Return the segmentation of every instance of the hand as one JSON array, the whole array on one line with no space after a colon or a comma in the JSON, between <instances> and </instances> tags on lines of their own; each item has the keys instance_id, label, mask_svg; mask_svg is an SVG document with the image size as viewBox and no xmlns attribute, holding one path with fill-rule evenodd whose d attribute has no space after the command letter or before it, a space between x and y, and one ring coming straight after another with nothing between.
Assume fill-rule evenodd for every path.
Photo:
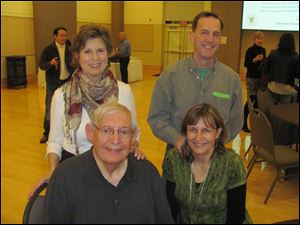
<instances>
[{"instance_id":1,"label":"hand","mask_svg":"<svg viewBox=\"0 0 300 225\"><path fill-rule=\"evenodd\" d=\"M29 199L31 198L36 190L45 183L48 183L51 176L50 177L49 175L45 177L40 180L31 190L27 197Z\"/></svg>"},{"instance_id":2,"label":"hand","mask_svg":"<svg viewBox=\"0 0 300 225\"><path fill-rule=\"evenodd\" d=\"M54 167L53 165L51 166L50 164L50 170L47 176L44 177L33 187L28 195L28 199L31 198L36 190L45 183L48 183L56 167L56 163ZM53 156L49 156L52 157L52 161L54 156L52 155Z\"/></svg>"},{"instance_id":3,"label":"hand","mask_svg":"<svg viewBox=\"0 0 300 225\"><path fill-rule=\"evenodd\" d=\"M50 62L51 65L55 65L55 66L59 64L59 58L58 57L54 57Z\"/></svg>"},{"instance_id":4,"label":"hand","mask_svg":"<svg viewBox=\"0 0 300 225\"><path fill-rule=\"evenodd\" d=\"M255 62L259 61L262 61L263 59L263 54L260 54L256 56L253 60L253 62L257 63Z\"/></svg>"},{"instance_id":5,"label":"hand","mask_svg":"<svg viewBox=\"0 0 300 225\"><path fill-rule=\"evenodd\" d=\"M176 141L175 146L179 151L182 155L182 151L181 147L182 147L184 143L186 138L184 136L180 136Z\"/></svg>"},{"instance_id":6,"label":"hand","mask_svg":"<svg viewBox=\"0 0 300 225\"><path fill-rule=\"evenodd\" d=\"M131 151L132 152L133 152L135 157L139 160L143 160L146 159L146 155L141 151L138 145L138 143L136 140L132 146Z\"/></svg>"}]
</instances>

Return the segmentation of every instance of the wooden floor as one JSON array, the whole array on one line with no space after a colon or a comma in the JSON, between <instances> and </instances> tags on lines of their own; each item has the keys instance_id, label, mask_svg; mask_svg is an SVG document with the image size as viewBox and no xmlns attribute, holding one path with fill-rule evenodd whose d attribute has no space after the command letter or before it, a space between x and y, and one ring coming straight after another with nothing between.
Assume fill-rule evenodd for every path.
<instances>
[{"instance_id":1,"label":"wooden floor","mask_svg":"<svg viewBox=\"0 0 300 225\"><path fill-rule=\"evenodd\" d=\"M38 88L37 84L30 85L25 89L2 89L1 92L1 223L21 223L23 212L27 199L27 195L33 185L43 176L47 173L48 169L45 157L45 151L46 145L38 143L43 131L44 102L45 94L45 89ZM299 218L299 184L298 177L290 180L277 183L267 205L262 204L276 172L268 165L261 171L261 165L257 164L249 177L247 189L247 207L254 223L271 223L284 220ZM157 77L152 75L160 72L153 69L144 70L144 77L143 81L130 83L135 97L139 126L141 130L141 147L146 154L148 159L154 163L161 173L161 165L164 154L165 144L154 137L146 121L152 90ZM240 132L241 143L240 154L243 156L244 152L245 132ZM245 165L249 162L243 157ZM243 80L243 91L245 89ZM227 146L231 147L231 143Z\"/></svg>"}]
</instances>

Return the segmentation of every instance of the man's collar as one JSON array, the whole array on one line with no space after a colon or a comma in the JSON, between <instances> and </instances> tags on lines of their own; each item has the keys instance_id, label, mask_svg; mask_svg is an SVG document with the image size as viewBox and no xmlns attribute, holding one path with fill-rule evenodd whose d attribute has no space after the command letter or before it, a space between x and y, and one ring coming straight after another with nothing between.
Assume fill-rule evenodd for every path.
<instances>
[{"instance_id":1,"label":"man's collar","mask_svg":"<svg viewBox=\"0 0 300 225\"><path fill-rule=\"evenodd\" d=\"M64 48L65 47L65 43L64 45L61 45L55 41L55 45L59 48L60 46L60 48Z\"/></svg>"},{"instance_id":2,"label":"man's collar","mask_svg":"<svg viewBox=\"0 0 300 225\"><path fill-rule=\"evenodd\" d=\"M203 67L199 67L194 60L192 56L189 59L188 63L189 71L192 72L198 71L199 68L205 68ZM209 72L215 73L213 72L215 71L217 66L219 63L218 59L215 56L214 61L214 63L210 66L206 68L210 71Z\"/></svg>"}]
</instances>

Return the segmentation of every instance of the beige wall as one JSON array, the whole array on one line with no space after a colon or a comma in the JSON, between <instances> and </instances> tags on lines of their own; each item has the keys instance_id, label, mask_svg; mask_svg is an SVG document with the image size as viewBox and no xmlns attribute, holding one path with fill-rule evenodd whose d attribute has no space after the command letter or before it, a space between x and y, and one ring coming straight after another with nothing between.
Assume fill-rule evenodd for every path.
<instances>
[{"instance_id":1,"label":"beige wall","mask_svg":"<svg viewBox=\"0 0 300 225\"><path fill-rule=\"evenodd\" d=\"M141 60L143 65L149 65L154 66L161 67L162 53L161 55L162 45L162 24L143 25L129 24L125 24L124 29L127 34L129 40L131 40L132 48L132 56L137 57ZM137 27L141 36L137 38L134 31ZM142 33L143 29L147 31L147 33ZM152 34L152 37L147 36ZM135 45L139 40L139 43Z\"/></svg>"},{"instance_id":2,"label":"beige wall","mask_svg":"<svg viewBox=\"0 0 300 225\"><path fill-rule=\"evenodd\" d=\"M77 1L77 22L97 23L102 24L110 24L111 22L111 1Z\"/></svg>"},{"instance_id":3,"label":"beige wall","mask_svg":"<svg viewBox=\"0 0 300 225\"><path fill-rule=\"evenodd\" d=\"M111 30L111 1L77 1L77 20L76 18L77 24L77 31L79 31L80 27L86 24L94 23L105 27Z\"/></svg>"},{"instance_id":4,"label":"beige wall","mask_svg":"<svg viewBox=\"0 0 300 225\"><path fill-rule=\"evenodd\" d=\"M6 16L26 17L32 18L33 16L33 14L32 1L1 1L1 15Z\"/></svg>"},{"instance_id":5,"label":"beige wall","mask_svg":"<svg viewBox=\"0 0 300 225\"><path fill-rule=\"evenodd\" d=\"M167 21L192 21L195 15L197 14L204 9L204 1L164 1L164 20Z\"/></svg>"},{"instance_id":6,"label":"beige wall","mask_svg":"<svg viewBox=\"0 0 300 225\"><path fill-rule=\"evenodd\" d=\"M26 56L26 69L27 74L35 74L35 60L34 35L33 20L32 3L31 1L23 2L20 1L16 2L1 1L1 80L6 77L6 57L12 55L19 55ZM27 77L29 81L35 78L31 76ZM6 82L1 81L1 86L6 85Z\"/></svg>"},{"instance_id":7,"label":"beige wall","mask_svg":"<svg viewBox=\"0 0 300 225\"><path fill-rule=\"evenodd\" d=\"M159 67L161 66L162 56L161 52L162 46L162 32L163 10L163 1L147 1L143 2L139 1L129 1L124 3L124 30L127 34L128 38L131 43L132 47L132 55L141 59L143 65L150 65Z\"/></svg>"},{"instance_id":8,"label":"beige wall","mask_svg":"<svg viewBox=\"0 0 300 225\"><path fill-rule=\"evenodd\" d=\"M65 27L67 30L67 38L72 41L76 34L76 3L73 1L60 1L56 2L50 1L33 1L34 25L35 34L34 32L35 41L35 47L36 63L37 61L36 67L36 71L38 71L39 66L38 64L42 53L46 46L47 46L54 41L53 29L59 26ZM61 16L64 15L64 17Z\"/></svg>"},{"instance_id":9,"label":"beige wall","mask_svg":"<svg viewBox=\"0 0 300 225\"><path fill-rule=\"evenodd\" d=\"M230 67L237 72L239 68L240 46L241 38L241 33L240 26L241 28L242 6L242 1L212 1L212 12L216 13L223 20L224 26L222 33L221 46L217 53L217 56L220 61Z\"/></svg>"}]
</instances>

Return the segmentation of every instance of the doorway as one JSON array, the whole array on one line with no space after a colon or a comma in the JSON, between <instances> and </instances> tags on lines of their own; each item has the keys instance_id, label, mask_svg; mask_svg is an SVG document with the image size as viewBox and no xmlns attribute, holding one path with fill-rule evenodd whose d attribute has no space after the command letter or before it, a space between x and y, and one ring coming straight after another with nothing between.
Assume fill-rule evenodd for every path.
<instances>
[{"instance_id":1,"label":"doorway","mask_svg":"<svg viewBox=\"0 0 300 225\"><path fill-rule=\"evenodd\" d=\"M164 36L163 41L164 39L163 56L163 67L164 69L180 60L188 57L192 54L193 50L193 46L190 41L189 38L189 33L192 32L191 22L170 21L166 21L164 27Z\"/></svg>"}]
</instances>

